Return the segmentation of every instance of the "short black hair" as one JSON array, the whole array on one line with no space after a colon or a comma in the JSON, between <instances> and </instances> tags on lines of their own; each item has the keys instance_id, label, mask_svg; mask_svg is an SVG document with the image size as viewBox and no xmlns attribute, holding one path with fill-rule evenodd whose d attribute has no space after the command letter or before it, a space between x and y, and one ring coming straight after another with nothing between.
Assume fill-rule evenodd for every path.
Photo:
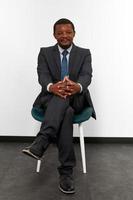
<instances>
[{"instance_id":1,"label":"short black hair","mask_svg":"<svg viewBox=\"0 0 133 200\"><path fill-rule=\"evenodd\" d=\"M72 27L74 32L75 32L75 28L73 23L68 19L64 18L62 18L57 21L55 23L53 27L53 30L55 34L56 25L63 24L71 24Z\"/></svg>"}]
</instances>

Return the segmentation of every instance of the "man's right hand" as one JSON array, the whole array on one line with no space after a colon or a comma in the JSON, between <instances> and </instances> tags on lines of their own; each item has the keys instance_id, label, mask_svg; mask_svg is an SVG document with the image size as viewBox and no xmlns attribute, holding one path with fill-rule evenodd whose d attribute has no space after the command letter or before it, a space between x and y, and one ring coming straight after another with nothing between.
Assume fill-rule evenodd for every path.
<instances>
[{"instance_id":1,"label":"man's right hand","mask_svg":"<svg viewBox=\"0 0 133 200\"><path fill-rule=\"evenodd\" d=\"M49 92L50 92L61 97L62 98L66 99L67 96L65 91L66 89L66 83L62 81L60 81L52 85L51 84L49 88Z\"/></svg>"}]
</instances>

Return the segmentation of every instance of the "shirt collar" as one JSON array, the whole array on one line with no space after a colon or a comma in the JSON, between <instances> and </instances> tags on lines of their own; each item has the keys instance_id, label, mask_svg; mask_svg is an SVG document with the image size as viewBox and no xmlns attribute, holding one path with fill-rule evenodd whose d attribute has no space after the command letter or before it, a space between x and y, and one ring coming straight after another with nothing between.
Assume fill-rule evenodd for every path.
<instances>
[{"instance_id":1,"label":"shirt collar","mask_svg":"<svg viewBox=\"0 0 133 200\"><path fill-rule=\"evenodd\" d=\"M64 50L63 48L58 45L59 52L62 54ZM71 44L71 46L67 49L66 49L70 55L70 52L73 46L73 44Z\"/></svg>"}]
</instances>

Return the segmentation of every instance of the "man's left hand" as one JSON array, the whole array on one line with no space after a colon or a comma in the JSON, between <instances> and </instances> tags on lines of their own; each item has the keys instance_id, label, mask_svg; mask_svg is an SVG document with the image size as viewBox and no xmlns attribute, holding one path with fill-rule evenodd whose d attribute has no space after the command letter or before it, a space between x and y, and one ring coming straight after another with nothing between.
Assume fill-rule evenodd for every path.
<instances>
[{"instance_id":1,"label":"man's left hand","mask_svg":"<svg viewBox=\"0 0 133 200\"><path fill-rule=\"evenodd\" d=\"M65 77L63 81L64 82L66 83L66 88L65 92L67 96L70 96L80 92L80 88L81 89L79 84L76 83L71 80L67 77Z\"/></svg>"}]
</instances>

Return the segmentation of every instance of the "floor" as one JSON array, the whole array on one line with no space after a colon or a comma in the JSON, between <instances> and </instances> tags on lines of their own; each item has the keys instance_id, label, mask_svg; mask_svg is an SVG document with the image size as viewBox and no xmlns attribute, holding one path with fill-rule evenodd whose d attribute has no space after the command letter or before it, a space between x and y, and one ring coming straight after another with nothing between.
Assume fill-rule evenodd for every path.
<instances>
[{"instance_id":1,"label":"floor","mask_svg":"<svg viewBox=\"0 0 133 200\"><path fill-rule=\"evenodd\" d=\"M66 200L70 199L75 200L132 200L133 198L133 144L92 144L87 143L86 146L87 174L82 174L82 168L81 161L79 144L75 144L75 149L77 160L77 165L74 171L75 185L76 189L76 193L72 195L66 195L59 191L58 186L58 177L57 166L59 165L58 161L58 157L57 150L55 145L51 145L46 153L42 164L40 173L38 174L35 172L36 164L35 160L27 156L22 154L21 150L30 143L0 142L0 200Z\"/></svg>"}]
</instances>

